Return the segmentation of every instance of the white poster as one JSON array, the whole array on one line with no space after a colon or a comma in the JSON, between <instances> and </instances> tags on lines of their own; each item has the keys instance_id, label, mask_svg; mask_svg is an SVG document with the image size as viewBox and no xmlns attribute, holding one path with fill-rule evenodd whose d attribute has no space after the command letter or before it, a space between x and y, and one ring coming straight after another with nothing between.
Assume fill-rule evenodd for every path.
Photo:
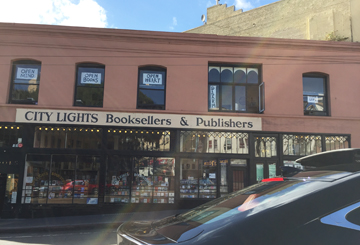
<instances>
[{"instance_id":1,"label":"white poster","mask_svg":"<svg viewBox=\"0 0 360 245\"><path fill-rule=\"evenodd\" d=\"M163 85L162 76L162 74L147 73L143 73L143 84L146 85L144 84L153 85Z\"/></svg>"},{"instance_id":2,"label":"white poster","mask_svg":"<svg viewBox=\"0 0 360 245\"><path fill-rule=\"evenodd\" d=\"M32 79L36 80L38 76L38 69L30 68L23 68L19 67L17 68L16 79L32 80Z\"/></svg>"},{"instance_id":3,"label":"white poster","mask_svg":"<svg viewBox=\"0 0 360 245\"><path fill-rule=\"evenodd\" d=\"M306 102L310 103L314 103L317 104L318 102L318 97L312 96L307 96L307 100L309 100Z\"/></svg>"},{"instance_id":4,"label":"white poster","mask_svg":"<svg viewBox=\"0 0 360 245\"><path fill-rule=\"evenodd\" d=\"M216 173L209 173L209 178L211 179L215 179L216 177Z\"/></svg>"},{"instance_id":5,"label":"white poster","mask_svg":"<svg viewBox=\"0 0 360 245\"><path fill-rule=\"evenodd\" d=\"M17 193L18 192L12 192L11 201L11 203L16 203Z\"/></svg>"},{"instance_id":6,"label":"white poster","mask_svg":"<svg viewBox=\"0 0 360 245\"><path fill-rule=\"evenodd\" d=\"M86 72L82 72L81 75L81 84L101 84L101 73L94 73Z\"/></svg>"},{"instance_id":7,"label":"white poster","mask_svg":"<svg viewBox=\"0 0 360 245\"><path fill-rule=\"evenodd\" d=\"M216 90L216 86L210 86L210 108L217 108L216 99L216 95L217 91Z\"/></svg>"},{"instance_id":8,"label":"white poster","mask_svg":"<svg viewBox=\"0 0 360 245\"><path fill-rule=\"evenodd\" d=\"M25 203L28 203L26 204L31 203L31 197L26 197L25 199Z\"/></svg>"}]
</instances>

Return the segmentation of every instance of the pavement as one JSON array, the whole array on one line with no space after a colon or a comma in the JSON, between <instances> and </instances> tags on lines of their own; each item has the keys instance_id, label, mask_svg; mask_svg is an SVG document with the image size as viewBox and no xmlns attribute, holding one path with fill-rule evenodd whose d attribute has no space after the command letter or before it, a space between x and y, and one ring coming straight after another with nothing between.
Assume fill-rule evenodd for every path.
<instances>
[{"instance_id":1,"label":"pavement","mask_svg":"<svg viewBox=\"0 0 360 245\"><path fill-rule=\"evenodd\" d=\"M107 214L95 215L73 216L54 217L42 218L16 219L0 219L0 233L22 233L31 232L65 230L96 228L116 228L125 221L156 220L187 211L188 210L165 210L163 211L145 212L123 213Z\"/></svg>"}]
</instances>

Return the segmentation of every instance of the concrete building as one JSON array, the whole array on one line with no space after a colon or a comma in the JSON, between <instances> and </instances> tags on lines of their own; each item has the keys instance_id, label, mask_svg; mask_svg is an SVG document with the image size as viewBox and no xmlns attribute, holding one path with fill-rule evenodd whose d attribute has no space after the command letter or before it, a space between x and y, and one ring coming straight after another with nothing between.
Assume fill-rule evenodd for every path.
<instances>
[{"instance_id":1,"label":"concrete building","mask_svg":"<svg viewBox=\"0 0 360 245\"><path fill-rule=\"evenodd\" d=\"M328 150L360 146L360 83L360 48L359 43L314 41L175 33L0 23L0 189L2 217L28 216L48 213L60 215L145 209L189 208L270 177L280 174L282 166L298 166L293 161L300 157Z\"/></svg>"},{"instance_id":2,"label":"concrete building","mask_svg":"<svg viewBox=\"0 0 360 245\"><path fill-rule=\"evenodd\" d=\"M322 40L332 39L343 40L354 42L360 42L360 2L357 0L280 0L280 1L260 7L244 12L240 10L235 11L234 6L229 7L225 4L222 5L218 4L207 9L207 17L206 24L185 32L189 33L214 34L220 35L235 36L269 37L291 39Z\"/></svg>"}]
</instances>

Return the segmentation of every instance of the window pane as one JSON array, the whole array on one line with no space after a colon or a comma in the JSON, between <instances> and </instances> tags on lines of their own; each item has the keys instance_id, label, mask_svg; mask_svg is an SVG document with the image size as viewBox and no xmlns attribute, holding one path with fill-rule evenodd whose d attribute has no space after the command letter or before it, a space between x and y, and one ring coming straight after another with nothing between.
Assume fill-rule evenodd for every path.
<instances>
[{"instance_id":1,"label":"window pane","mask_svg":"<svg viewBox=\"0 0 360 245\"><path fill-rule=\"evenodd\" d=\"M37 104L38 98L39 86L37 85L24 85L14 84L12 92L12 101L14 102L18 101L22 103L33 104Z\"/></svg>"},{"instance_id":2,"label":"window pane","mask_svg":"<svg viewBox=\"0 0 360 245\"><path fill-rule=\"evenodd\" d=\"M131 203L153 203L153 189L154 191L153 184L154 186L153 177L153 165L154 161L153 158L145 157L141 158L135 158L133 169L132 187L131 198Z\"/></svg>"},{"instance_id":3,"label":"window pane","mask_svg":"<svg viewBox=\"0 0 360 245\"><path fill-rule=\"evenodd\" d=\"M214 67L210 66L209 69L209 74L208 76L209 82L218 82L216 83L220 82L220 68L218 67Z\"/></svg>"},{"instance_id":4,"label":"window pane","mask_svg":"<svg viewBox=\"0 0 360 245\"><path fill-rule=\"evenodd\" d=\"M0 126L0 147L21 147L23 143L22 137L20 133L21 128L17 126L10 125L8 126Z\"/></svg>"},{"instance_id":5,"label":"window pane","mask_svg":"<svg viewBox=\"0 0 360 245\"><path fill-rule=\"evenodd\" d=\"M212 110L219 110L219 86L217 85L209 85L209 109Z\"/></svg>"},{"instance_id":6,"label":"window pane","mask_svg":"<svg viewBox=\"0 0 360 245\"><path fill-rule=\"evenodd\" d=\"M25 164L24 175L24 182L23 186L24 188L22 192L23 194L22 203L31 204L29 203L36 204L46 204L48 196L49 183L50 161L50 155L27 155Z\"/></svg>"},{"instance_id":7,"label":"window pane","mask_svg":"<svg viewBox=\"0 0 360 245\"><path fill-rule=\"evenodd\" d=\"M151 90L139 89L138 105L140 106L145 105L164 105L165 99L165 95L163 90Z\"/></svg>"},{"instance_id":8,"label":"window pane","mask_svg":"<svg viewBox=\"0 0 360 245\"><path fill-rule=\"evenodd\" d=\"M304 95L323 96L325 95L325 89L324 87L325 79L321 77L303 77L303 89Z\"/></svg>"},{"instance_id":9,"label":"window pane","mask_svg":"<svg viewBox=\"0 0 360 245\"><path fill-rule=\"evenodd\" d=\"M232 110L232 86L221 86L222 91L221 93L222 99L221 104L222 102L222 110Z\"/></svg>"},{"instance_id":10,"label":"window pane","mask_svg":"<svg viewBox=\"0 0 360 245\"><path fill-rule=\"evenodd\" d=\"M222 67L221 70L221 82L224 83L232 83L233 81L233 68L231 67Z\"/></svg>"},{"instance_id":11,"label":"window pane","mask_svg":"<svg viewBox=\"0 0 360 245\"><path fill-rule=\"evenodd\" d=\"M202 165L198 165L202 168L200 168L201 177L199 183L199 198L216 198L217 175L217 165L216 160L207 160L209 161L204 161Z\"/></svg>"},{"instance_id":12,"label":"window pane","mask_svg":"<svg viewBox=\"0 0 360 245\"><path fill-rule=\"evenodd\" d=\"M246 87L244 86L235 86L235 110L238 111L246 111Z\"/></svg>"},{"instance_id":13,"label":"window pane","mask_svg":"<svg viewBox=\"0 0 360 245\"><path fill-rule=\"evenodd\" d=\"M258 112L259 110L259 91L258 86L247 86L247 106L247 112Z\"/></svg>"},{"instance_id":14,"label":"window pane","mask_svg":"<svg viewBox=\"0 0 360 245\"><path fill-rule=\"evenodd\" d=\"M105 202L112 203L129 203L130 193L130 184L131 162L130 158L125 158L118 156L113 156L108 159L107 166L106 176L105 195Z\"/></svg>"},{"instance_id":15,"label":"window pane","mask_svg":"<svg viewBox=\"0 0 360 245\"><path fill-rule=\"evenodd\" d=\"M247 78L247 82L251 84L257 84L259 83L258 74L258 69L254 68L248 68L247 73L248 71Z\"/></svg>"},{"instance_id":16,"label":"window pane","mask_svg":"<svg viewBox=\"0 0 360 245\"><path fill-rule=\"evenodd\" d=\"M180 162L180 198L198 198L199 196L199 180L201 177L200 169L203 164L203 160L197 159L181 159Z\"/></svg>"},{"instance_id":17,"label":"window pane","mask_svg":"<svg viewBox=\"0 0 360 245\"><path fill-rule=\"evenodd\" d=\"M154 174L153 178L154 186L153 203L174 203L175 189L175 158L158 158L154 160Z\"/></svg>"},{"instance_id":18,"label":"window pane","mask_svg":"<svg viewBox=\"0 0 360 245\"><path fill-rule=\"evenodd\" d=\"M234 68L235 73L234 74L234 79L235 83L244 83L245 85L246 81L246 68Z\"/></svg>"},{"instance_id":19,"label":"window pane","mask_svg":"<svg viewBox=\"0 0 360 245\"><path fill-rule=\"evenodd\" d=\"M87 106L102 107L103 105L103 94L104 90L103 88L87 87L77 87L76 101L75 104L77 106Z\"/></svg>"},{"instance_id":20,"label":"window pane","mask_svg":"<svg viewBox=\"0 0 360 245\"><path fill-rule=\"evenodd\" d=\"M226 159L221 159L220 162L221 167L220 170L220 196L221 196L228 193L228 190L227 171L229 163L230 162Z\"/></svg>"},{"instance_id":21,"label":"window pane","mask_svg":"<svg viewBox=\"0 0 360 245\"><path fill-rule=\"evenodd\" d=\"M74 156L58 155L54 155L52 158L50 180L49 179L48 200L48 204L72 204L72 198L74 194L74 181L75 173L76 157Z\"/></svg>"},{"instance_id":22,"label":"window pane","mask_svg":"<svg viewBox=\"0 0 360 245\"><path fill-rule=\"evenodd\" d=\"M74 203L83 204L98 204L99 183L99 179L100 157L98 156L78 156L76 167L76 172L74 188Z\"/></svg>"}]
</instances>

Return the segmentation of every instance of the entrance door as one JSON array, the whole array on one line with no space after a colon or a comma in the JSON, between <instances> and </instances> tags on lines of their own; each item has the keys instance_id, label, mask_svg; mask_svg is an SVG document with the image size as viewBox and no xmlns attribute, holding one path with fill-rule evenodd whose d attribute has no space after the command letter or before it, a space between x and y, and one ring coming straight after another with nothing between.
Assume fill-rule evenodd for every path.
<instances>
[{"instance_id":1,"label":"entrance door","mask_svg":"<svg viewBox=\"0 0 360 245\"><path fill-rule=\"evenodd\" d=\"M275 160L257 160L256 163L256 181L259 182L263 180L261 179L272 178L273 178L277 176L276 169L277 165L277 161Z\"/></svg>"},{"instance_id":2,"label":"entrance door","mask_svg":"<svg viewBox=\"0 0 360 245\"><path fill-rule=\"evenodd\" d=\"M248 185L248 175L247 160L245 159L231 159L230 162L230 187L230 191L232 192L240 190L244 188Z\"/></svg>"}]
</instances>

